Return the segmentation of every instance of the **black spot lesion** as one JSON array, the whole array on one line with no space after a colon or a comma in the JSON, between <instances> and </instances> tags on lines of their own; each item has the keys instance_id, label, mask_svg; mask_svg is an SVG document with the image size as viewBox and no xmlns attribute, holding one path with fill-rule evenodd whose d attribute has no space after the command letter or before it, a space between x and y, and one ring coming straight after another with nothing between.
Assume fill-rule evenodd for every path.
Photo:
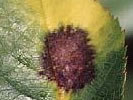
<instances>
[{"instance_id":1,"label":"black spot lesion","mask_svg":"<svg viewBox=\"0 0 133 100\"><path fill-rule=\"evenodd\" d=\"M46 76L48 80L56 82L59 88L62 88L68 91L70 90L75 91L79 89L81 89L87 84L91 82L95 77L95 71L94 67L95 63L95 49L93 45L87 44L92 40L88 39L87 38L87 31L84 30L79 28L80 27L74 27L71 25L69 25L65 27L63 26L56 30L52 32L49 32L49 34L45 39L44 43L45 47L45 49L42 53L41 58L41 66L43 70L43 71L40 72L40 75L44 75Z\"/></svg>"}]
</instances>

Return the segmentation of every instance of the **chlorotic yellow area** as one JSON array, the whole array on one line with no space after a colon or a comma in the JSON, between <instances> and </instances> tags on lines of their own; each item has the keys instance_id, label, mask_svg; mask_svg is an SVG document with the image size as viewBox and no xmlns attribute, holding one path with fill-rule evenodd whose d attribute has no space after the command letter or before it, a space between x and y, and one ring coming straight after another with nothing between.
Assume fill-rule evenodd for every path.
<instances>
[{"instance_id":1,"label":"chlorotic yellow area","mask_svg":"<svg viewBox=\"0 0 133 100\"><path fill-rule=\"evenodd\" d=\"M97 51L100 51L103 46L103 42L102 44L97 42L99 40L99 36L100 34L98 33L99 29L105 25L110 19L111 18L107 10L106 12L105 9L101 6L99 2L94 0L26 0L26 3L34 10L38 13L40 14L40 22L39 22L43 29L44 28L46 30L50 30L59 29L57 28L61 25L70 25L70 24L76 27L78 27L77 26L86 30L89 32L89 38L91 37L93 45L95 45L97 49Z\"/></svg>"},{"instance_id":2,"label":"chlorotic yellow area","mask_svg":"<svg viewBox=\"0 0 133 100\"><path fill-rule=\"evenodd\" d=\"M93 0L60 0L42 0L42 2L44 6L46 17L46 21L47 25L50 30L57 28L59 25L60 24L64 24L68 25L69 24L73 24L75 26L79 26L88 29L88 31L92 32L96 32L108 19L109 16L101 6L99 3Z\"/></svg>"},{"instance_id":3,"label":"chlorotic yellow area","mask_svg":"<svg viewBox=\"0 0 133 100\"><path fill-rule=\"evenodd\" d=\"M56 100L70 100L71 94L71 92L66 93L63 89L58 89L58 91L56 95Z\"/></svg>"},{"instance_id":4,"label":"chlorotic yellow area","mask_svg":"<svg viewBox=\"0 0 133 100\"><path fill-rule=\"evenodd\" d=\"M99 39L101 39L99 32L100 28L101 28L110 20L110 16L108 12L103 9L101 5L100 5L98 1L90 0L62 0L62 2L59 1L61 0L43 0L44 6L46 10L45 11L47 17L46 18L46 23L50 31L51 30L55 29L61 24L66 25L71 24L75 26L79 26L79 27L84 29L88 31L89 33L89 38L93 39L91 40L92 44L96 47L98 53L99 52L104 48L104 42L99 43ZM103 41L105 40L103 37ZM105 35L107 35L106 33Z\"/></svg>"},{"instance_id":5,"label":"chlorotic yellow area","mask_svg":"<svg viewBox=\"0 0 133 100\"><path fill-rule=\"evenodd\" d=\"M25 4L26 3L34 10L38 13L44 14L43 13L43 9L41 8L43 8L42 4L42 0L25 0Z\"/></svg>"},{"instance_id":6,"label":"chlorotic yellow area","mask_svg":"<svg viewBox=\"0 0 133 100\"><path fill-rule=\"evenodd\" d=\"M40 17L42 17L43 16L47 26L49 30L55 29L56 28L61 24L65 25L72 24L75 26L79 26L85 28L87 28L89 32L95 32L107 21L109 16L107 12L102 8L98 1L92 0L26 0L26 3L34 10L38 13L40 13ZM45 25L44 27L46 28Z\"/></svg>"},{"instance_id":7,"label":"chlorotic yellow area","mask_svg":"<svg viewBox=\"0 0 133 100\"><path fill-rule=\"evenodd\" d=\"M24 0L25 4L29 7L35 12L34 14L33 12L34 15L33 15L35 19L36 20L37 20L39 24L43 27L45 27L46 30L47 25L46 27L45 21L46 23L45 18L45 14L44 10L43 1L41 0ZM35 14L35 13L36 13L36 17Z\"/></svg>"}]
</instances>

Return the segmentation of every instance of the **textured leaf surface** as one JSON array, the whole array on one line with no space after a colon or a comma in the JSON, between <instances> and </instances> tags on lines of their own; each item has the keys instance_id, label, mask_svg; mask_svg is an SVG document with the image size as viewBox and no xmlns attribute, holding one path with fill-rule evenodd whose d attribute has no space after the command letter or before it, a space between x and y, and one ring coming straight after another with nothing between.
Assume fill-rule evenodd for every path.
<instances>
[{"instance_id":1,"label":"textured leaf surface","mask_svg":"<svg viewBox=\"0 0 133 100\"><path fill-rule=\"evenodd\" d=\"M36 43L35 41L38 36L41 32L40 28L36 25L34 25L35 22L31 20L26 18L23 11L22 12L17 9L13 2L6 0L2 0L0 4L0 100L28 100L27 96L28 97L38 100L53 100L54 96L52 93L53 92L50 86L48 85L46 80L39 79L37 75L38 60L38 56L36 51L35 48Z\"/></svg>"},{"instance_id":2,"label":"textured leaf surface","mask_svg":"<svg viewBox=\"0 0 133 100\"><path fill-rule=\"evenodd\" d=\"M69 24L80 25L86 29L91 33L90 37L92 38L92 42L96 47L97 52L96 59L96 64L95 68L96 72L96 77L94 81L89 85L88 85L83 89L75 93L68 95L70 100L122 100L123 96L123 90L125 78L125 65L126 61L124 57L125 57L124 39L124 32L122 32L117 19L115 19L97 3L95 4L93 0L88 0L92 6L91 6L89 10L87 9L88 4L86 4L87 0L81 1L83 0L78 0L80 3L75 3L75 0L71 0L71 2L68 0L60 2L60 0L54 0L56 1L48 0L28 0L24 1L16 0L0 0L0 100L28 100L29 98L33 100L56 100L56 95L58 91L55 85L48 81L44 78L40 78L37 74L40 66L39 63L39 51L40 53L43 38L46 34L47 30L57 27L60 22L64 24ZM84 12L80 13L83 5L87 8L84 8L89 14L84 13ZM93 13L94 7L99 11ZM86 16L82 22L83 18L80 18L85 14ZM70 13L69 13L71 9L75 9ZM69 100L65 98L61 100ZM90 12L93 15L89 16ZM82 6L78 5L81 4Z\"/></svg>"}]
</instances>

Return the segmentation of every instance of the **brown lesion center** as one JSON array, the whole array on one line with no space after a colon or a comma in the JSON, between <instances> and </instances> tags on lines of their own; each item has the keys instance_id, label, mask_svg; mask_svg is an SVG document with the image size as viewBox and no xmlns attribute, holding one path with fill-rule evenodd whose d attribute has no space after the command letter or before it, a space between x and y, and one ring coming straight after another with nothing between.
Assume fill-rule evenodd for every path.
<instances>
[{"instance_id":1,"label":"brown lesion center","mask_svg":"<svg viewBox=\"0 0 133 100\"><path fill-rule=\"evenodd\" d=\"M93 46L88 44L91 40L86 38L88 33L82 29L69 25L65 27L63 27L63 26L56 30L52 32L49 32L49 34L45 39L44 43L45 45L45 49L41 56L41 66L43 70L43 71L40 72L40 75L44 75L51 81L55 81L60 89L61 87L67 91L71 90L74 91L75 91L82 88L88 83L89 83L94 79L95 75L94 64L95 54L95 50Z\"/></svg>"}]
</instances>

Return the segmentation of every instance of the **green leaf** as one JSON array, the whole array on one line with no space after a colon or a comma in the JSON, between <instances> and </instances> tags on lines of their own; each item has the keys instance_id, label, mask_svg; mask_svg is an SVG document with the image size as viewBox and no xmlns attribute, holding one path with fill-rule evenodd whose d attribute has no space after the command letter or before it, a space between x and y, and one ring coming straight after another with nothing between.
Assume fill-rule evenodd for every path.
<instances>
[{"instance_id":1,"label":"green leaf","mask_svg":"<svg viewBox=\"0 0 133 100\"><path fill-rule=\"evenodd\" d=\"M29 100L29 98L31 98L37 100L53 100L53 98L55 98L53 94L54 89L49 85L45 79L42 80L38 75L37 70L39 62L38 59L38 55L35 49L36 42L34 41L37 37L38 39L38 34L40 34L41 30L37 25L34 25L35 22L28 20L30 21L24 19L26 19L25 15L17 9L13 2L9 2L8 0L1 0L0 5L0 55L0 100Z\"/></svg>"},{"instance_id":2,"label":"green leaf","mask_svg":"<svg viewBox=\"0 0 133 100\"><path fill-rule=\"evenodd\" d=\"M75 20L83 26L84 26L88 25L86 29L93 33L89 36L92 38L92 42L96 47L96 53L97 51L95 62L96 62L95 67L96 72L96 76L94 80L91 84L87 84L84 88L75 93L70 94L69 100L118 100L122 100L123 96L125 79L126 72L125 71L126 67L125 66L126 62L125 55L126 50L124 46L125 33L121 31L118 20L113 18L108 12L109 11L104 11L98 3L92 0L88 1L95 7L100 9L101 13L98 12L94 13L95 19L91 16L87 15L86 19L88 18L92 18L94 21L91 22L91 19L90 19L89 26L86 21L84 25L82 22L82 18L78 17L83 14L74 15L75 13L72 13L69 17L71 18L69 19L66 14L62 19L63 13L58 10L63 6L60 5L56 8L57 5L50 0L46 2L41 3L41 0L40 0L34 4L34 1L30 6L19 0L1 0L0 3L0 100L30 100L28 99L35 100L57 100L58 87L54 84L46 79L46 77L41 78L38 73L40 66L39 58L43 39L47 34L47 30L51 29L54 27L59 27L60 20L66 24L70 23L64 21L65 18L70 20L72 18L72 21L75 26L77 25ZM72 2L69 8L73 8L74 12L78 11L72 7L78 7ZM57 1L65 5L65 1L62 2L58 0L54 0ZM46 7L44 3L48 4L50 6ZM52 10L56 10L56 13L53 13ZM61 100L68 100L67 97ZM45 19L50 17L52 20ZM78 0L83 4L82 0ZM45 21L44 22L40 24L41 21ZM91 29L94 26L96 26L95 28ZM36 7L39 10L35 10ZM101 20L96 18L102 18ZM44 4L44 5L40 5L38 4ZM64 7L63 9L68 9L66 8ZM52 17L51 15L56 15ZM59 17L60 19L55 19ZM48 25L45 23L50 23ZM51 6L49 4L53 4ZM104 18L106 19L104 22ZM69 4L69 2L66 3Z\"/></svg>"}]
</instances>

